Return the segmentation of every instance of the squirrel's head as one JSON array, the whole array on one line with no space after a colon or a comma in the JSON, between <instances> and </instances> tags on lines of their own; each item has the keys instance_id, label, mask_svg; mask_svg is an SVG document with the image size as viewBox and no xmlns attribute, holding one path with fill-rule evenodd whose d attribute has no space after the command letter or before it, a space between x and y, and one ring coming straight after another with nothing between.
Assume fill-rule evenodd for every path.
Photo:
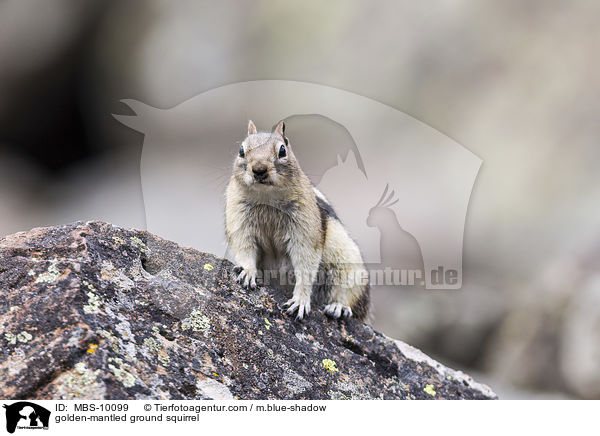
<instances>
[{"instance_id":1,"label":"squirrel's head","mask_svg":"<svg viewBox=\"0 0 600 436\"><path fill-rule=\"evenodd\" d=\"M249 120L248 127L248 135L241 145L234 163L234 175L240 183L254 189L265 189L283 187L295 183L299 168L290 146L289 140L285 135L285 124L282 120L275 128L272 133L258 132L253 122Z\"/></svg>"}]
</instances>

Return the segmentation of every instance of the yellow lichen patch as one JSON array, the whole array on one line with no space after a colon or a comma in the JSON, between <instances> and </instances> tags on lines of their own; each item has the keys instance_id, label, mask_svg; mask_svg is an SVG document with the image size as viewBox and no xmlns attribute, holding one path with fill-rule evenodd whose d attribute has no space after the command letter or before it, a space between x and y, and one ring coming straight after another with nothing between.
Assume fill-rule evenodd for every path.
<instances>
[{"instance_id":1,"label":"yellow lichen patch","mask_svg":"<svg viewBox=\"0 0 600 436\"><path fill-rule=\"evenodd\" d=\"M74 369L76 373L80 374L84 374L86 370L86 366L84 362L79 362L75 364Z\"/></svg>"},{"instance_id":2,"label":"yellow lichen patch","mask_svg":"<svg viewBox=\"0 0 600 436\"><path fill-rule=\"evenodd\" d=\"M270 329L272 325L270 321L266 318L264 318L265 326L266 329L269 330L270 330Z\"/></svg>"},{"instance_id":3,"label":"yellow lichen patch","mask_svg":"<svg viewBox=\"0 0 600 436\"><path fill-rule=\"evenodd\" d=\"M50 261L50 265L47 271L39 275L34 283L52 283L56 282L59 278L61 274L57 267L58 259L54 259Z\"/></svg>"},{"instance_id":4,"label":"yellow lichen patch","mask_svg":"<svg viewBox=\"0 0 600 436\"><path fill-rule=\"evenodd\" d=\"M103 385L98 383L97 376L101 370L94 371L87 368L85 362L78 362L71 371L64 373L52 382L56 388L56 392L61 399L71 399L102 396L103 392Z\"/></svg>"},{"instance_id":5,"label":"yellow lichen patch","mask_svg":"<svg viewBox=\"0 0 600 436\"><path fill-rule=\"evenodd\" d=\"M150 251L146 245L141 239L136 236L134 236L130 238L130 241L139 248L142 252L149 253Z\"/></svg>"},{"instance_id":6,"label":"yellow lichen patch","mask_svg":"<svg viewBox=\"0 0 600 436\"><path fill-rule=\"evenodd\" d=\"M434 388L434 385L430 384L427 384L423 391L432 396L436 396L436 392Z\"/></svg>"},{"instance_id":7,"label":"yellow lichen patch","mask_svg":"<svg viewBox=\"0 0 600 436\"><path fill-rule=\"evenodd\" d=\"M16 338L19 342L24 343L25 343L31 340L33 337L31 334L26 331L22 331L16 335Z\"/></svg>"},{"instance_id":8,"label":"yellow lichen patch","mask_svg":"<svg viewBox=\"0 0 600 436\"><path fill-rule=\"evenodd\" d=\"M158 351L158 359L161 364L161 365L165 367L169 365L170 361L170 357L165 349L164 348Z\"/></svg>"},{"instance_id":9,"label":"yellow lichen patch","mask_svg":"<svg viewBox=\"0 0 600 436\"><path fill-rule=\"evenodd\" d=\"M322 363L325 369L331 372L337 372L339 371L336 365L335 361L334 361L330 359L323 359Z\"/></svg>"},{"instance_id":10,"label":"yellow lichen patch","mask_svg":"<svg viewBox=\"0 0 600 436\"><path fill-rule=\"evenodd\" d=\"M209 263L205 263L203 267L205 271L212 271L214 268L214 266Z\"/></svg>"},{"instance_id":11,"label":"yellow lichen patch","mask_svg":"<svg viewBox=\"0 0 600 436\"><path fill-rule=\"evenodd\" d=\"M211 327L211 323L210 318L202 314L199 310L195 310L191 312L190 316L182 321L181 325L183 330L187 330L191 329L197 332L201 332L205 334L209 332Z\"/></svg>"},{"instance_id":12,"label":"yellow lichen patch","mask_svg":"<svg viewBox=\"0 0 600 436\"><path fill-rule=\"evenodd\" d=\"M146 338L144 341L144 346L151 354L155 354L161 365L165 367L169 365L170 361L170 357L167 352L161 344L153 338Z\"/></svg>"},{"instance_id":13,"label":"yellow lichen patch","mask_svg":"<svg viewBox=\"0 0 600 436\"><path fill-rule=\"evenodd\" d=\"M99 330L99 334L111 345L112 350L116 353L120 353L121 351L119 347L118 338L109 332L105 330Z\"/></svg>"},{"instance_id":14,"label":"yellow lichen patch","mask_svg":"<svg viewBox=\"0 0 600 436\"><path fill-rule=\"evenodd\" d=\"M93 314L101 312L99 308L100 304L100 299L97 295L90 291L87 293L88 297L88 304L84 306L83 307L84 312L89 314Z\"/></svg>"},{"instance_id":15,"label":"yellow lichen patch","mask_svg":"<svg viewBox=\"0 0 600 436\"><path fill-rule=\"evenodd\" d=\"M17 337L15 334L11 333L5 333L5 337L9 344L14 345L15 345L17 341Z\"/></svg>"},{"instance_id":16,"label":"yellow lichen patch","mask_svg":"<svg viewBox=\"0 0 600 436\"><path fill-rule=\"evenodd\" d=\"M92 343L91 342L88 346L88 349L85 351L90 354L96 353L95 352L98 347L98 344Z\"/></svg>"},{"instance_id":17,"label":"yellow lichen patch","mask_svg":"<svg viewBox=\"0 0 600 436\"><path fill-rule=\"evenodd\" d=\"M108 366L114 374L116 379L122 383L126 387L131 387L135 385L136 380L134 375L129 371L131 370L130 366L124 363L122 359L118 358L109 358L109 362L115 362L118 366L110 364Z\"/></svg>"}]
</instances>

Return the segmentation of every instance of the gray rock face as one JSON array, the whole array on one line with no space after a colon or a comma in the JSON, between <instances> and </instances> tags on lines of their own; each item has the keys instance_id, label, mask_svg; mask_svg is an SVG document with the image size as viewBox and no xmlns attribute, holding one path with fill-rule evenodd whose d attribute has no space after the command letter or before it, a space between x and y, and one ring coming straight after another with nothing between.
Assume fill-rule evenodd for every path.
<instances>
[{"instance_id":1,"label":"gray rock face","mask_svg":"<svg viewBox=\"0 0 600 436\"><path fill-rule=\"evenodd\" d=\"M0 397L10 399L408 399L495 399L493 391L472 381L468 376L442 366L412 347L379 334L370 327L354 320L333 321L316 309L303 323L287 316L281 306L288 297L278 290L263 288L248 293L235 283L231 262L178 245L142 231L128 230L97 221L30 230L0 239Z\"/></svg>"}]
</instances>

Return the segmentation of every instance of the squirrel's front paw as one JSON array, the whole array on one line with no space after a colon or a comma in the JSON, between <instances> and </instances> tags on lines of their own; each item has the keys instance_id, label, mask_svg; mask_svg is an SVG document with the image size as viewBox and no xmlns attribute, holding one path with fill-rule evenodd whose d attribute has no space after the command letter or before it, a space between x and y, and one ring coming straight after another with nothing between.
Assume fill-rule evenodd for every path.
<instances>
[{"instance_id":1,"label":"squirrel's front paw","mask_svg":"<svg viewBox=\"0 0 600 436\"><path fill-rule=\"evenodd\" d=\"M247 289L256 289L256 273L247 270L241 267L241 271L237 278L237 282Z\"/></svg>"},{"instance_id":2,"label":"squirrel's front paw","mask_svg":"<svg viewBox=\"0 0 600 436\"><path fill-rule=\"evenodd\" d=\"M343 317L348 318L352 316L352 311L350 307L346 306L341 303L332 303L325 306L324 310L326 314L332 317L337 318Z\"/></svg>"},{"instance_id":3,"label":"squirrel's front paw","mask_svg":"<svg viewBox=\"0 0 600 436\"><path fill-rule=\"evenodd\" d=\"M288 307L287 312L288 314L292 314L297 311L296 319L302 320L304 316L309 314L311 307L310 296L304 297L294 296L283 305Z\"/></svg>"}]
</instances>

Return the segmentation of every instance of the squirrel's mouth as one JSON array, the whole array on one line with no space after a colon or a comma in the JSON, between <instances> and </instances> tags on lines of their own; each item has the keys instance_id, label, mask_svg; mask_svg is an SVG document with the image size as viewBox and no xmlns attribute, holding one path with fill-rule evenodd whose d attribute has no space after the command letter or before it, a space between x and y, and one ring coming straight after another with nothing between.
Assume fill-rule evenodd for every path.
<instances>
[{"instance_id":1,"label":"squirrel's mouth","mask_svg":"<svg viewBox=\"0 0 600 436\"><path fill-rule=\"evenodd\" d=\"M272 185L273 183L273 179L267 171L263 171L265 172L256 173L256 172L253 174L252 181L254 185Z\"/></svg>"},{"instance_id":2,"label":"squirrel's mouth","mask_svg":"<svg viewBox=\"0 0 600 436\"><path fill-rule=\"evenodd\" d=\"M256 185L269 185L267 186L273 185L272 181L270 179L258 180L255 179L253 184Z\"/></svg>"}]
</instances>

